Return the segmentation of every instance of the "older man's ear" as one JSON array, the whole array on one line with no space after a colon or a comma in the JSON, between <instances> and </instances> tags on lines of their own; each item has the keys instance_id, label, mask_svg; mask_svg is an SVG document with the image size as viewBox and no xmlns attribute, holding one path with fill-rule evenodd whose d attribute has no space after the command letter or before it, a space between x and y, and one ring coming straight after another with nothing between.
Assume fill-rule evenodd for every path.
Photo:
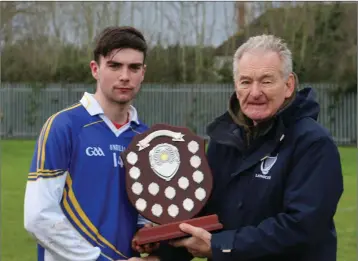
<instances>
[{"instance_id":1,"label":"older man's ear","mask_svg":"<svg viewBox=\"0 0 358 261\"><path fill-rule=\"evenodd\" d=\"M296 83L297 75L296 75L293 73L291 73L288 78L286 83L285 98L290 98L295 90L296 86Z\"/></svg>"}]
</instances>

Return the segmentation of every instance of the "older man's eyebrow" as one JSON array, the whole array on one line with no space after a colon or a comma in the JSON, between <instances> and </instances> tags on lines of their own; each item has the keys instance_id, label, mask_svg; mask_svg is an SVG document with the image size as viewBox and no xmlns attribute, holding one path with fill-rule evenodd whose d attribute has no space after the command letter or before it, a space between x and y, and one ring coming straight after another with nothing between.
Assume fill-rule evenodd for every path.
<instances>
[{"instance_id":1,"label":"older man's eyebrow","mask_svg":"<svg viewBox=\"0 0 358 261\"><path fill-rule=\"evenodd\" d=\"M252 78L251 77L246 75L243 75L239 77L239 80L251 80Z\"/></svg>"},{"instance_id":2,"label":"older man's eyebrow","mask_svg":"<svg viewBox=\"0 0 358 261\"><path fill-rule=\"evenodd\" d=\"M267 73L267 74L262 75L260 78L260 80L265 79L274 79L274 75L270 74Z\"/></svg>"}]
</instances>

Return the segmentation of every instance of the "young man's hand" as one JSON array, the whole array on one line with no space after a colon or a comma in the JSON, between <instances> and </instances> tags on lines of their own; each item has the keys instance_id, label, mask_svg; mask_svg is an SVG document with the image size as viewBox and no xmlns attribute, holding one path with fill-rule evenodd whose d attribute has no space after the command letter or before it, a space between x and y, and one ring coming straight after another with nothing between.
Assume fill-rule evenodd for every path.
<instances>
[{"instance_id":1,"label":"young man's hand","mask_svg":"<svg viewBox=\"0 0 358 261\"><path fill-rule=\"evenodd\" d=\"M133 239L132 242L132 248L136 251L140 253L146 253L150 254L151 253L159 247L160 243L152 243L146 244L141 246L137 244L137 234L136 234ZM143 229L148 228L150 228L154 226L154 224L152 223L147 223L149 224L145 224ZM151 260L153 259L148 259L149 261L153 261ZM147 259L143 259L146 260L148 260ZM154 261L154 258L153 260Z\"/></svg>"}]
</instances>

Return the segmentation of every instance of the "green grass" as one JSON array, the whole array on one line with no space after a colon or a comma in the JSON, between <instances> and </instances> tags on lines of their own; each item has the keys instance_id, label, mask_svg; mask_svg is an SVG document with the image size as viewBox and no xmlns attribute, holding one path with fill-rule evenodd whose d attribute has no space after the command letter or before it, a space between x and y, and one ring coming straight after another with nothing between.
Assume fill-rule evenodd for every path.
<instances>
[{"instance_id":1,"label":"green grass","mask_svg":"<svg viewBox=\"0 0 358 261\"><path fill-rule=\"evenodd\" d=\"M1 141L1 211L2 215L1 222L1 260L6 261L36 261L36 250L35 243L24 230L23 225L23 201L26 182L34 145L34 141ZM339 210L335 217L337 228L339 244L338 247L338 261L349 261L356 260L356 203L357 197L356 193L357 155L357 148L340 148L344 175L345 190L339 205Z\"/></svg>"}]
</instances>

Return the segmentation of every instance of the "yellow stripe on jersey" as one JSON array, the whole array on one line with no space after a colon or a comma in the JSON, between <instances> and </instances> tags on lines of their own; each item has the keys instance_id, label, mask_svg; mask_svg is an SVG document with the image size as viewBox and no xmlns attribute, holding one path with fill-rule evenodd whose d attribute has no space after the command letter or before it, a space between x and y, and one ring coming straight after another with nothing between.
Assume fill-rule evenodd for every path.
<instances>
[{"instance_id":1,"label":"yellow stripe on jersey","mask_svg":"<svg viewBox=\"0 0 358 261\"><path fill-rule=\"evenodd\" d=\"M44 134L49 122L52 117L52 115L45 123L42 129L38 139L38 143L37 156L37 169L41 168L40 167L39 165L40 161L41 149L41 145L43 141Z\"/></svg>"},{"instance_id":2,"label":"yellow stripe on jersey","mask_svg":"<svg viewBox=\"0 0 358 261\"><path fill-rule=\"evenodd\" d=\"M43 140L39 140L39 142L38 146L41 147L41 155L39 159L38 157L38 163L37 163L39 171L45 168L45 164L46 152L45 153L46 144L49 134L52 124L54 120L60 113L71 110L80 106L81 106L81 103L77 103L77 104L65 109L58 112L49 118L49 121L47 125L43 134L44 135Z\"/></svg>"},{"instance_id":3,"label":"yellow stripe on jersey","mask_svg":"<svg viewBox=\"0 0 358 261\"><path fill-rule=\"evenodd\" d=\"M64 189L63 192L63 205L66 211L70 216L72 220L77 226L80 230L81 230L90 238L100 246L103 247L103 245L98 242L98 241L87 229L80 221L72 210L69 204L68 199L68 193L66 189Z\"/></svg>"},{"instance_id":4,"label":"yellow stripe on jersey","mask_svg":"<svg viewBox=\"0 0 358 261\"><path fill-rule=\"evenodd\" d=\"M72 180L70 176L70 174L68 174L66 179L66 183L68 187L68 197L70 202L74 207L74 208L78 215L86 225L97 238L106 246L110 248L115 252L121 256L127 259L130 257L127 257L118 250L117 251L116 247L112 244L100 234L98 230L94 225L89 219L82 209L74 194L74 192L72 188Z\"/></svg>"},{"instance_id":5,"label":"yellow stripe on jersey","mask_svg":"<svg viewBox=\"0 0 358 261\"><path fill-rule=\"evenodd\" d=\"M28 175L28 181L35 181L39 178L55 178L63 175L66 172L63 170L41 170L43 171L35 172L30 172Z\"/></svg>"},{"instance_id":6,"label":"yellow stripe on jersey","mask_svg":"<svg viewBox=\"0 0 358 261\"><path fill-rule=\"evenodd\" d=\"M90 126L94 124L100 123L104 121L103 120L99 120L99 121L94 122L84 125L83 128Z\"/></svg>"},{"instance_id":7,"label":"yellow stripe on jersey","mask_svg":"<svg viewBox=\"0 0 358 261\"><path fill-rule=\"evenodd\" d=\"M62 171L64 170L57 169L55 170L43 170L35 172L29 172L29 175L37 174L38 173L42 173L46 174L49 173L49 174L61 171Z\"/></svg>"}]
</instances>

